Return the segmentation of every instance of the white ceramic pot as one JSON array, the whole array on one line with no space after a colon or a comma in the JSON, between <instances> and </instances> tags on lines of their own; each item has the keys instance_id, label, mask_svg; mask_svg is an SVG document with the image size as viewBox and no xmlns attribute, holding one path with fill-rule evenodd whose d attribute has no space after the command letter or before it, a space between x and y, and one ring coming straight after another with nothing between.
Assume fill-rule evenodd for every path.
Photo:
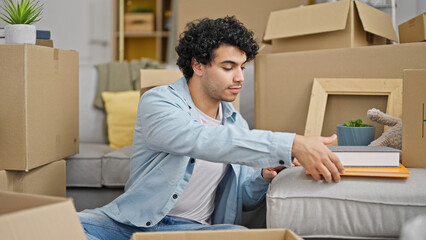
<instances>
[{"instance_id":1,"label":"white ceramic pot","mask_svg":"<svg viewBox=\"0 0 426 240\"><path fill-rule=\"evenodd\" d=\"M5 25L5 38L6 44L35 44L36 40L36 28L34 25L24 24L13 24L9 25Z\"/></svg>"}]
</instances>

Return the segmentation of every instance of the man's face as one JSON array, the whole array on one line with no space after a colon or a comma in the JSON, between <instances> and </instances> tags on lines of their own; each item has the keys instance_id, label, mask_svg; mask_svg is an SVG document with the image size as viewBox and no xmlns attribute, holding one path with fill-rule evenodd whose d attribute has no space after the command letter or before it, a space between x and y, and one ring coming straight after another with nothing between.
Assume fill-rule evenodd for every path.
<instances>
[{"instance_id":1,"label":"man's face","mask_svg":"<svg viewBox=\"0 0 426 240\"><path fill-rule=\"evenodd\" d=\"M244 79L244 71L246 60L246 54L238 48L230 45L222 45L213 52L214 58L209 65L204 65L202 83L202 90L206 96L215 101L226 101L231 102L235 100L243 85Z\"/></svg>"}]
</instances>

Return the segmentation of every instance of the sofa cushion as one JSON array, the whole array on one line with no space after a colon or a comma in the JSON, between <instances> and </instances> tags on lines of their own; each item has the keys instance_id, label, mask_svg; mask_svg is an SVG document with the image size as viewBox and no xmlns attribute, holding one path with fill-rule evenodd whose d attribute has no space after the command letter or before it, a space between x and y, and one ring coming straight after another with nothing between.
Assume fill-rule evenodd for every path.
<instances>
[{"instance_id":1,"label":"sofa cushion","mask_svg":"<svg viewBox=\"0 0 426 240\"><path fill-rule=\"evenodd\" d=\"M121 92L102 92L102 96L107 116L107 120L108 136L109 143L112 148L119 149L125 146L131 145L133 141L133 132L136 120L137 113L139 100L139 91L123 91Z\"/></svg>"},{"instance_id":2,"label":"sofa cushion","mask_svg":"<svg viewBox=\"0 0 426 240\"><path fill-rule=\"evenodd\" d=\"M106 144L100 144L80 143L79 149L80 153L69 157L66 160L67 187L102 187L102 157L109 152L114 151L114 150Z\"/></svg>"},{"instance_id":3,"label":"sofa cushion","mask_svg":"<svg viewBox=\"0 0 426 240\"><path fill-rule=\"evenodd\" d=\"M130 174L130 159L132 151L132 146L127 146L118 150L108 153L102 157L102 183L104 186L111 187L124 186L128 179Z\"/></svg>"},{"instance_id":4,"label":"sofa cushion","mask_svg":"<svg viewBox=\"0 0 426 240\"><path fill-rule=\"evenodd\" d=\"M407 179L367 177L343 177L340 183L327 183L314 181L311 176L307 176L302 166L282 171L272 182L267 192L267 228L288 228L305 238L357 238L361 239L388 238L398 238L403 224L409 219L421 214L426 214L426 189L423 185L426 181L426 169L418 169L410 168L411 177Z\"/></svg>"}]
</instances>

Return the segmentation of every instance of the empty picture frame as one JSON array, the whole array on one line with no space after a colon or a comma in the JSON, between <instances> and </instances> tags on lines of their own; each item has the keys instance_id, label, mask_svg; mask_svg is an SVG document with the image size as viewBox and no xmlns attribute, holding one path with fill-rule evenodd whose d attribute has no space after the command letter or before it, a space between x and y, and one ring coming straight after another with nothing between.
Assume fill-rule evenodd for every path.
<instances>
[{"instance_id":1,"label":"empty picture frame","mask_svg":"<svg viewBox=\"0 0 426 240\"><path fill-rule=\"evenodd\" d=\"M392 116L402 118L402 79L388 79L366 78L314 78L311 96L305 128L304 136L321 136L322 129L328 95L387 95L388 97L386 113Z\"/></svg>"}]
</instances>

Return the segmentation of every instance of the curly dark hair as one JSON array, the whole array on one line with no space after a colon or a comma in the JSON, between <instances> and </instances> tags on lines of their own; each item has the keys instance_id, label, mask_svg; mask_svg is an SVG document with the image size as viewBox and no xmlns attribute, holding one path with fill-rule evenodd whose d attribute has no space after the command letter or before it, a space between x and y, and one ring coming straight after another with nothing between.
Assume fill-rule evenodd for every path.
<instances>
[{"instance_id":1,"label":"curly dark hair","mask_svg":"<svg viewBox=\"0 0 426 240\"><path fill-rule=\"evenodd\" d=\"M206 18L188 23L185 28L186 29L180 36L179 42L176 51L178 55L177 64L183 73L186 79L188 80L193 76L193 71L191 63L193 58L205 65L210 64L214 57L212 52L223 44L226 44L237 47L246 54L247 62L253 60L257 54L259 47L253 37L254 33L246 28L242 23L237 20L235 16L227 16L224 18L212 19Z\"/></svg>"}]
</instances>

